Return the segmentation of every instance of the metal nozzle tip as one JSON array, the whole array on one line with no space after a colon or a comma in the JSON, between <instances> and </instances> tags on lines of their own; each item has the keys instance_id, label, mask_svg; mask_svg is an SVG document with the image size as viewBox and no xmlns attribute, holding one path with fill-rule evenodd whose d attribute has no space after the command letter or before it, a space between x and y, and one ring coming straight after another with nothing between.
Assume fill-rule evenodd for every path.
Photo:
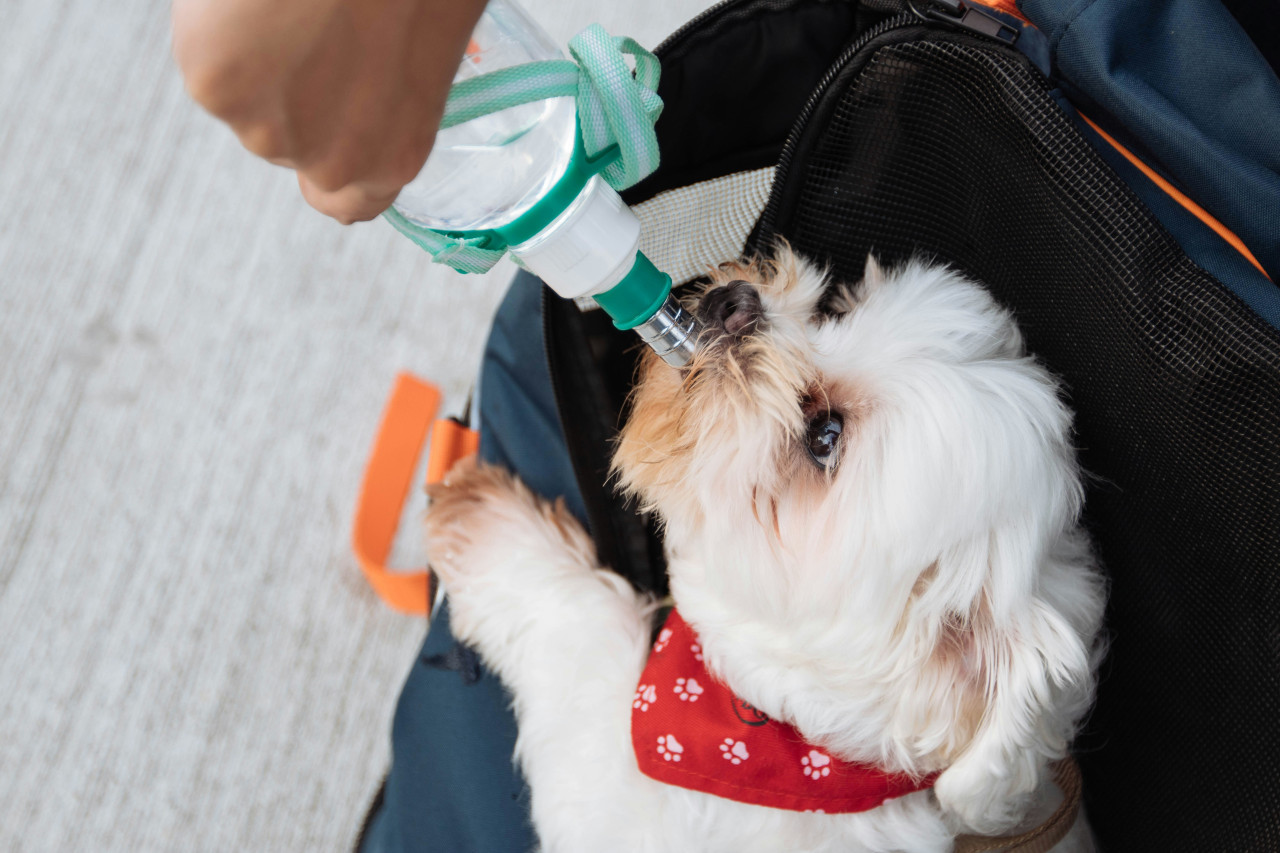
<instances>
[{"instance_id":1,"label":"metal nozzle tip","mask_svg":"<svg viewBox=\"0 0 1280 853\"><path fill-rule=\"evenodd\" d=\"M678 368L683 368L691 362L696 351L702 326L691 313L685 310L673 296L669 295L654 315L634 328L640 336L666 363Z\"/></svg>"}]
</instances>

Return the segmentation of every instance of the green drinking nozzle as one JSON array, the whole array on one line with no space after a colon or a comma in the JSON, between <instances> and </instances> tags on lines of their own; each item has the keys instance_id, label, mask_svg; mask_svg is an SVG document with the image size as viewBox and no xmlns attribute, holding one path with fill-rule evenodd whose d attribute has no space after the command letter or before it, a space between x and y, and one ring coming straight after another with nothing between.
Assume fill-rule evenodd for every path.
<instances>
[{"instance_id":1,"label":"green drinking nozzle","mask_svg":"<svg viewBox=\"0 0 1280 853\"><path fill-rule=\"evenodd\" d=\"M634 329L647 344L665 361L675 367L685 367L693 359L700 330L697 320L671 295L671 278L657 269L643 253L637 252L634 265L626 277L612 289L593 298L610 316L618 329Z\"/></svg>"}]
</instances>

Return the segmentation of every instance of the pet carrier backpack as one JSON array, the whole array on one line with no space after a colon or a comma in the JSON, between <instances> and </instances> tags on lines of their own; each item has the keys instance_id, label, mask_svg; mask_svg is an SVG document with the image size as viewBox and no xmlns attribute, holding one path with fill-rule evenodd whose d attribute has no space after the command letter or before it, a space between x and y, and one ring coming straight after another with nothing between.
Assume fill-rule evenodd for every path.
<instances>
[{"instance_id":1,"label":"pet carrier backpack","mask_svg":"<svg viewBox=\"0 0 1280 853\"><path fill-rule=\"evenodd\" d=\"M1211 0L986 0L728 0L686 25L655 51L662 61L661 168L623 195L644 222L641 250L682 283L739 254L766 253L778 238L830 267L833 279L858 280L869 251L889 264L919 255L947 262L986 286L1017 316L1030 350L1064 381L1089 482L1085 515L1110 582L1107 654L1094 711L1076 745L1088 815L1102 850L1280 851L1280 291L1269 277L1280 270L1280 104L1274 20ZM497 319L481 381L481 455L509 465L543 494L564 494L587 523L603 560L644 590L665 591L658 535L607 485L610 443L624 412L638 348L603 315L544 294L522 276ZM447 612L440 612L403 694L395 722L393 768L365 834L365 849L514 849L532 844L521 784L509 765L514 729L498 684L447 637Z\"/></svg>"}]
</instances>

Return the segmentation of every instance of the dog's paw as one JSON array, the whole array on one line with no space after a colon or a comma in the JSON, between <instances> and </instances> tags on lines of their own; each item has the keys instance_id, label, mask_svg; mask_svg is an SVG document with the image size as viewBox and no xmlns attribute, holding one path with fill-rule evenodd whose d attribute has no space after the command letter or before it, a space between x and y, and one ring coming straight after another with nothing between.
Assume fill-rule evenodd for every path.
<instances>
[{"instance_id":1,"label":"dog's paw","mask_svg":"<svg viewBox=\"0 0 1280 853\"><path fill-rule=\"evenodd\" d=\"M526 491L510 473L500 468L468 460L458 465L441 483L428 486L429 505L425 520L428 562L448 589L468 575L483 569L483 561L476 553L478 546L482 548L498 533L498 520L518 513L531 500Z\"/></svg>"},{"instance_id":2,"label":"dog's paw","mask_svg":"<svg viewBox=\"0 0 1280 853\"><path fill-rule=\"evenodd\" d=\"M552 503L539 499L512 474L497 466L471 463L456 468L442 483L428 487L430 502L425 519L428 561L451 593L470 579L519 565L560 563L564 554L593 555L593 547L587 534L560 501Z\"/></svg>"},{"instance_id":3,"label":"dog's paw","mask_svg":"<svg viewBox=\"0 0 1280 853\"><path fill-rule=\"evenodd\" d=\"M1001 767L985 766L976 761L962 761L943 772L936 781L934 791L943 810L948 813L967 831L993 835L1007 832L1017 826L1031 805L1031 799L1039 783L1039 776L1030 762L1020 767L1013 764Z\"/></svg>"},{"instance_id":4,"label":"dog's paw","mask_svg":"<svg viewBox=\"0 0 1280 853\"><path fill-rule=\"evenodd\" d=\"M451 586L465 572L470 552L486 526L487 506L500 499L510 489L503 471L499 469L466 461L455 468L442 482L428 486L429 503L425 524L428 562L447 587Z\"/></svg>"}]
</instances>

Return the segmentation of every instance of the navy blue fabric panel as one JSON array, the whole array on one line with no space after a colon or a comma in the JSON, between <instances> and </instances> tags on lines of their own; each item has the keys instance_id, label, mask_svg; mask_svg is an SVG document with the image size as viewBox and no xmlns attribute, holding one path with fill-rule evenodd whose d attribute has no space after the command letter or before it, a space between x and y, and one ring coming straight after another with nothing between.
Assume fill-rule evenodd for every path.
<instances>
[{"instance_id":1,"label":"navy blue fabric panel","mask_svg":"<svg viewBox=\"0 0 1280 853\"><path fill-rule=\"evenodd\" d=\"M427 660L457 652L449 629L447 604L437 611L420 655L411 670L400 695L392 729L392 768L387 778L382 807L367 831L361 853L432 853L443 850L476 853L504 853L531 850L537 845L528 818L528 789L512 761L517 728L504 689L496 677L480 667L472 673L434 667Z\"/></svg>"},{"instance_id":2,"label":"navy blue fabric panel","mask_svg":"<svg viewBox=\"0 0 1280 853\"><path fill-rule=\"evenodd\" d=\"M1082 120L1065 97L1058 92L1053 93L1068 115L1073 116L1078 130L1137 195L1175 239L1189 258L1236 294L1257 314L1273 326L1280 328L1280 288L1262 274L1219 235L1175 201Z\"/></svg>"},{"instance_id":3,"label":"navy blue fabric panel","mask_svg":"<svg viewBox=\"0 0 1280 853\"><path fill-rule=\"evenodd\" d=\"M1241 238L1273 277L1280 275L1280 93L1280 81L1239 24L1217 0L1024 0L1022 11L1048 35L1058 75L1103 112L1090 117L1106 125L1109 118L1157 160L1152 164Z\"/></svg>"},{"instance_id":4,"label":"navy blue fabric panel","mask_svg":"<svg viewBox=\"0 0 1280 853\"><path fill-rule=\"evenodd\" d=\"M361 853L407 853L413 851L464 853L518 853L537 846L528 818L528 789L512 760L517 729L504 688L450 633L447 603L435 613L419 659L413 665L399 699L392 730L392 767L386 783L382 807L368 825ZM581 519L584 512L560 426L542 344L541 285L533 276L520 272L498 313L485 352L480 386L481 458L515 471L541 495L564 497L569 508ZM443 660L455 668L441 668Z\"/></svg>"}]
</instances>

